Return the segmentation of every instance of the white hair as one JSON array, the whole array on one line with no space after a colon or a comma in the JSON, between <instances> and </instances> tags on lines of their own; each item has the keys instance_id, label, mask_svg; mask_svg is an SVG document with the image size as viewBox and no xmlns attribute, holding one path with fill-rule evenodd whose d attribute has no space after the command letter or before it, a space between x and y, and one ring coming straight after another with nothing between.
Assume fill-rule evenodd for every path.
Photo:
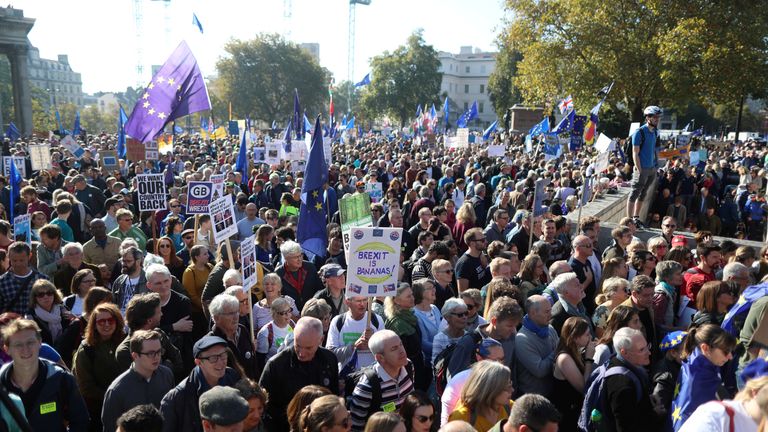
<instances>
[{"instance_id":1,"label":"white hair","mask_svg":"<svg viewBox=\"0 0 768 432\"><path fill-rule=\"evenodd\" d=\"M578 281L577 273L571 272L568 272L557 275L554 279L550 284L550 287L554 289L557 293L561 295L565 293L565 290L569 283L574 280Z\"/></svg>"},{"instance_id":2,"label":"white hair","mask_svg":"<svg viewBox=\"0 0 768 432\"><path fill-rule=\"evenodd\" d=\"M451 313L458 308L466 308L466 304L462 300L458 298L448 298L441 309L441 314L443 318L447 317Z\"/></svg>"},{"instance_id":3,"label":"white hair","mask_svg":"<svg viewBox=\"0 0 768 432\"><path fill-rule=\"evenodd\" d=\"M215 316L220 315L225 312L225 309L234 309L239 310L239 301L234 297L230 295L223 294L219 294L213 298L209 306L209 311L211 316Z\"/></svg>"},{"instance_id":4,"label":"white hair","mask_svg":"<svg viewBox=\"0 0 768 432\"><path fill-rule=\"evenodd\" d=\"M65 244L62 248L62 254L67 255L70 250L73 249L77 249L79 253L83 253L83 247L80 243L76 242L70 242Z\"/></svg>"},{"instance_id":5,"label":"white hair","mask_svg":"<svg viewBox=\"0 0 768 432\"><path fill-rule=\"evenodd\" d=\"M322 321L316 318L307 316L302 316L296 323L294 330L294 340L297 339L299 334L309 330L315 331L320 337L324 333Z\"/></svg>"},{"instance_id":6,"label":"white hair","mask_svg":"<svg viewBox=\"0 0 768 432\"><path fill-rule=\"evenodd\" d=\"M386 342L392 339L399 339L399 336L393 331L388 329L384 329L375 332L371 337L368 342L368 346L370 350L374 355L379 354L383 354L385 347Z\"/></svg>"},{"instance_id":7,"label":"white hair","mask_svg":"<svg viewBox=\"0 0 768 432\"><path fill-rule=\"evenodd\" d=\"M242 286L238 285L233 285L226 288L223 293L224 294L236 297L237 293L242 292L244 292Z\"/></svg>"},{"instance_id":8,"label":"white hair","mask_svg":"<svg viewBox=\"0 0 768 432\"><path fill-rule=\"evenodd\" d=\"M303 253L301 246L296 242L291 240L287 240L280 246L280 250L283 257L284 258L289 255L295 255Z\"/></svg>"},{"instance_id":9,"label":"white hair","mask_svg":"<svg viewBox=\"0 0 768 432\"><path fill-rule=\"evenodd\" d=\"M612 339L612 341L614 348L617 353L623 349L625 350L629 349L632 345L634 338L638 336L643 336L642 332L638 330L628 327L624 327L618 330L617 330Z\"/></svg>"},{"instance_id":10,"label":"white hair","mask_svg":"<svg viewBox=\"0 0 768 432\"><path fill-rule=\"evenodd\" d=\"M161 274L165 275L169 277L171 276L169 269L165 265L159 264L151 264L145 268L145 274L147 281L151 280L155 274Z\"/></svg>"},{"instance_id":11,"label":"white hair","mask_svg":"<svg viewBox=\"0 0 768 432\"><path fill-rule=\"evenodd\" d=\"M722 280L726 281L735 277L743 276L749 276L750 269L742 263L738 262L731 262L724 266Z\"/></svg>"},{"instance_id":12,"label":"white hair","mask_svg":"<svg viewBox=\"0 0 768 432\"><path fill-rule=\"evenodd\" d=\"M224 274L222 281L225 286L227 286L227 282L231 282L233 283L229 286L234 285L242 285L242 277L240 271L236 269L228 269Z\"/></svg>"}]
</instances>

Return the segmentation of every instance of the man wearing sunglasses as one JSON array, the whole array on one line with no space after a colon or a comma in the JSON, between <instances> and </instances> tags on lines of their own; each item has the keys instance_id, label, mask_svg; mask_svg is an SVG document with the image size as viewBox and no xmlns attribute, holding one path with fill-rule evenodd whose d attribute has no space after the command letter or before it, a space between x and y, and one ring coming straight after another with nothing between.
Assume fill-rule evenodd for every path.
<instances>
[{"instance_id":1,"label":"man wearing sunglasses","mask_svg":"<svg viewBox=\"0 0 768 432\"><path fill-rule=\"evenodd\" d=\"M468 247L467 251L458 259L455 269L458 289L462 293L465 289L473 288L479 289L491 281L491 275L487 268L488 263L486 258L482 257L482 253L486 246L486 240L485 236L480 228L472 228L465 233L464 240Z\"/></svg>"},{"instance_id":2,"label":"man wearing sunglasses","mask_svg":"<svg viewBox=\"0 0 768 432\"><path fill-rule=\"evenodd\" d=\"M137 330L131 335L129 345L132 362L128 370L124 372L114 380L105 393L102 415L102 422L105 432L114 432L116 423L119 416L126 411L138 405L149 404L159 408L163 396L171 390L175 384L174 376L171 370L162 364L163 351L160 333L154 330Z\"/></svg>"},{"instance_id":3,"label":"man wearing sunglasses","mask_svg":"<svg viewBox=\"0 0 768 432\"><path fill-rule=\"evenodd\" d=\"M240 376L238 372L231 368L227 367L228 354L227 343L224 339L216 336L206 335L195 343L193 349L194 361L196 365L188 377L164 396L161 403L161 412L164 418L164 431L199 431L203 430L199 407L199 399L203 393L216 386L232 386L239 380Z\"/></svg>"}]
</instances>

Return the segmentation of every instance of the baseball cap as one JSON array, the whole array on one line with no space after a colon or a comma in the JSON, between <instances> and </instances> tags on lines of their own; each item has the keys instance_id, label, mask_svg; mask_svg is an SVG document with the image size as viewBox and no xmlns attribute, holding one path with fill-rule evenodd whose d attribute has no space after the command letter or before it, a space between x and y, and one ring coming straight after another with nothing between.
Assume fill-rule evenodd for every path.
<instances>
[{"instance_id":1,"label":"baseball cap","mask_svg":"<svg viewBox=\"0 0 768 432\"><path fill-rule=\"evenodd\" d=\"M673 236L671 243L672 248L673 247L679 247L677 246L686 247L687 245L687 240L684 236L680 235L675 235L677 236Z\"/></svg>"},{"instance_id":2,"label":"baseball cap","mask_svg":"<svg viewBox=\"0 0 768 432\"><path fill-rule=\"evenodd\" d=\"M196 342L193 347L193 357L198 358L201 353L210 348L218 345L227 346L227 342L223 339L217 336L207 335Z\"/></svg>"},{"instance_id":3,"label":"baseball cap","mask_svg":"<svg viewBox=\"0 0 768 432\"><path fill-rule=\"evenodd\" d=\"M216 386L202 394L199 399L199 407L200 417L218 426L229 426L241 422L247 417L249 410L248 402L242 397L236 389L226 386Z\"/></svg>"},{"instance_id":4,"label":"baseball cap","mask_svg":"<svg viewBox=\"0 0 768 432\"><path fill-rule=\"evenodd\" d=\"M333 264L326 264L321 267L320 272L323 278L339 276L345 273L345 269L340 266L340 265L331 263Z\"/></svg>"}]
</instances>

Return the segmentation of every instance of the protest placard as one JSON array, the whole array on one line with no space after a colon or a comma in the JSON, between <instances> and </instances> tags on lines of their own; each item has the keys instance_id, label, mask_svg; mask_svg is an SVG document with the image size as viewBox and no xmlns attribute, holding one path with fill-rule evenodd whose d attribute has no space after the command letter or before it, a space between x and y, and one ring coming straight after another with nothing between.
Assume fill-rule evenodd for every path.
<instances>
[{"instance_id":1,"label":"protest placard","mask_svg":"<svg viewBox=\"0 0 768 432\"><path fill-rule=\"evenodd\" d=\"M299 160L293 160L291 163L291 171L294 173L304 172L306 168L306 159L303 159Z\"/></svg>"},{"instance_id":2,"label":"protest placard","mask_svg":"<svg viewBox=\"0 0 768 432\"><path fill-rule=\"evenodd\" d=\"M13 237L15 241L21 241L31 245L31 214L24 214L15 217L14 220L13 233Z\"/></svg>"},{"instance_id":3,"label":"protest placard","mask_svg":"<svg viewBox=\"0 0 768 432\"><path fill-rule=\"evenodd\" d=\"M254 147L253 150L253 158L254 164L258 165L261 164L266 164L266 148L264 147Z\"/></svg>"},{"instance_id":4,"label":"protest placard","mask_svg":"<svg viewBox=\"0 0 768 432\"><path fill-rule=\"evenodd\" d=\"M130 161L138 162L145 159L145 148L144 144L137 140L133 138L127 138L126 143L126 158Z\"/></svg>"},{"instance_id":5,"label":"protest placard","mask_svg":"<svg viewBox=\"0 0 768 432\"><path fill-rule=\"evenodd\" d=\"M358 296L372 297L377 296L395 296L398 282L400 251L402 237L402 228L357 227L351 229L346 293L347 297Z\"/></svg>"},{"instance_id":6,"label":"protest placard","mask_svg":"<svg viewBox=\"0 0 768 432\"><path fill-rule=\"evenodd\" d=\"M641 125L640 122L632 122L630 125L628 137L632 137L632 136L636 130L640 128Z\"/></svg>"},{"instance_id":7,"label":"protest placard","mask_svg":"<svg viewBox=\"0 0 768 432\"><path fill-rule=\"evenodd\" d=\"M489 145L488 148L488 156L491 157L497 157L504 156L505 154L505 146L503 145Z\"/></svg>"},{"instance_id":8,"label":"protest placard","mask_svg":"<svg viewBox=\"0 0 768 432\"><path fill-rule=\"evenodd\" d=\"M100 154L102 167L108 172L115 171L119 169L119 162L117 156L116 151L112 150L103 150L98 154Z\"/></svg>"},{"instance_id":9,"label":"protest placard","mask_svg":"<svg viewBox=\"0 0 768 432\"><path fill-rule=\"evenodd\" d=\"M190 181L187 190L187 203L186 214L209 214L209 207L213 194L213 184L210 182L206 182Z\"/></svg>"},{"instance_id":10,"label":"protest placard","mask_svg":"<svg viewBox=\"0 0 768 432\"><path fill-rule=\"evenodd\" d=\"M601 133L600 134L595 144L595 148L600 152L604 152L616 149L615 148L615 142L605 135Z\"/></svg>"},{"instance_id":11,"label":"protest placard","mask_svg":"<svg viewBox=\"0 0 768 432\"><path fill-rule=\"evenodd\" d=\"M71 135L67 135L58 143L67 150L77 159L81 159L84 153L84 149L79 145Z\"/></svg>"},{"instance_id":12,"label":"protest placard","mask_svg":"<svg viewBox=\"0 0 768 432\"><path fill-rule=\"evenodd\" d=\"M456 146L465 148L469 146L469 128L458 128L456 131Z\"/></svg>"},{"instance_id":13,"label":"protest placard","mask_svg":"<svg viewBox=\"0 0 768 432\"><path fill-rule=\"evenodd\" d=\"M235 220L233 203L231 197L225 196L211 202L209 207L214 235L214 239L216 243L222 242L238 232Z\"/></svg>"},{"instance_id":14,"label":"protest placard","mask_svg":"<svg viewBox=\"0 0 768 432\"><path fill-rule=\"evenodd\" d=\"M158 144L156 141L153 141L145 143L145 160L154 161L159 160L159 151Z\"/></svg>"},{"instance_id":15,"label":"protest placard","mask_svg":"<svg viewBox=\"0 0 768 432\"><path fill-rule=\"evenodd\" d=\"M378 203L383 197L383 190L381 182L369 182L365 184L365 189L366 193L370 196L371 202Z\"/></svg>"},{"instance_id":16,"label":"protest placard","mask_svg":"<svg viewBox=\"0 0 768 432\"><path fill-rule=\"evenodd\" d=\"M242 286L249 293L252 286L256 285L257 279L256 264L257 266L256 257L256 248L255 246L256 238L255 234L240 242L240 253L241 269L243 281Z\"/></svg>"},{"instance_id":17,"label":"protest placard","mask_svg":"<svg viewBox=\"0 0 768 432\"><path fill-rule=\"evenodd\" d=\"M139 211L154 211L167 209L166 192L163 174L140 174L136 176L137 180L137 185L139 205Z\"/></svg>"},{"instance_id":18,"label":"protest placard","mask_svg":"<svg viewBox=\"0 0 768 432\"><path fill-rule=\"evenodd\" d=\"M372 216L370 208L370 197L365 194L354 194L343 198L339 201L339 205L341 228L343 232L347 232L350 228L357 227L363 227L372 226Z\"/></svg>"},{"instance_id":19,"label":"protest placard","mask_svg":"<svg viewBox=\"0 0 768 432\"><path fill-rule=\"evenodd\" d=\"M6 178L10 178L11 160L15 161L16 169L17 169L22 178L26 178L26 158L19 156L3 156L3 171Z\"/></svg>"},{"instance_id":20,"label":"protest placard","mask_svg":"<svg viewBox=\"0 0 768 432\"><path fill-rule=\"evenodd\" d=\"M264 163L271 165L278 165L281 159L280 154L281 142L274 141L269 143L265 143L265 153Z\"/></svg>"},{"instance_id":21,"label":"protest placard","mask_svg":"<svg viewBox=\"0 0 768 432\"><path fill-rule=\"evenodd\" d=\"M332 141L329 137L325 137L323 140L324 152L324 159L329 167L332 163Z\"/></svg>"},{"instance_id":22,"label":"protest placard","mask_svg":"<svg viewBox=\"0 0 768 432\"><path fill-rule=\"evenodd\" d=\"M214 201L224 196L224 186L225 174L214 174L210 176L210 181L213 186L213 193L211 201Z\"/></svg>"},{"instance_id":23,"label":"protest placard","mask_svg":"<svg viewBox=\"0 0 768 432\"><path fill-rule=\"evenodd\" d=\"M51 160L50 155L50 144L44 143L46 144L32 145L29 146L29 151L31 166L33 171L46 170L52 168Z\"/></svg>"}]
</instances>

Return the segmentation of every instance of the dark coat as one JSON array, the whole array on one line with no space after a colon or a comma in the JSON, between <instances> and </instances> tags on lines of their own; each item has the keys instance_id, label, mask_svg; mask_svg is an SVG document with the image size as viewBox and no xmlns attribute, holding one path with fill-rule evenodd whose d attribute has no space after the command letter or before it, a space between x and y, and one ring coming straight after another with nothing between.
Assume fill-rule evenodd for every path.
<instances>
[{"instance_id":1,"label":"dark coat","mask_svg":"<svg viewBox=\"0 0 768 432\"><path fill-rule=\"evenodd\" d=\"M636 386L631 378L621 375L610 376L605 379L604 384L607 410L610 414L610 418L604 420L606 430L621 432L635 431L639 432L653 430L657 427L657 422L650 399L650 382L645 372L638 369L614 356L609 363L612 366L623 366L633 371L638 378L642 386L640 399L638 401Z\"/></svg>"},{"instance_id":2,"label":"dark coat","mask_svg":"<svg viewBox=\"0 0 768 432\"><path fill-rule=\"evenodd\" d=\"M195 367L187 379L166 394L162 399L160 409L164 419L162 432L175 432L179 431L192 432L203 432L198 403L200 395L210 389L199 367ZM219 381L218 385L233 386L240 378L240 374L233 369L227 368L224 375Z\"/></svg>"},{"instance_id":3,"label":"dark coat","mask_svg":"<svg viewBox=\"0 0 768 432\"><path fill-rule=\"evenodd\" d=\"M339 383L337 359L333 352L327 349L319 347L313 359L307 362L302 362L297 358L294 347L292 346L279 352L268 361L261 377L259 384L269 395L269 400L265 411L269 416L266 430L283 431L288 431L289 427L286 416L286 411L288 404L294 395L302 388L308 385L320 385L329 389L332 394L339 394Z\"/></svg>"},{"instance_id":4,"label":"dark coat","mask_svg":"<svg viewBox=\"0 0 768 432\"><path fill-rule=\"evenodd\" d=\"M289 296L294 299L298 310L301 311L305 303L313 297L315 293L323 289L324 286L317 273L316 267L310 262L305 260L303 263L303 268L306 272L303 287L295 287L286 278L286 271L284 265L280 265L275 272L282 279L282 294Z\"/></svg>"}]
</instances>

